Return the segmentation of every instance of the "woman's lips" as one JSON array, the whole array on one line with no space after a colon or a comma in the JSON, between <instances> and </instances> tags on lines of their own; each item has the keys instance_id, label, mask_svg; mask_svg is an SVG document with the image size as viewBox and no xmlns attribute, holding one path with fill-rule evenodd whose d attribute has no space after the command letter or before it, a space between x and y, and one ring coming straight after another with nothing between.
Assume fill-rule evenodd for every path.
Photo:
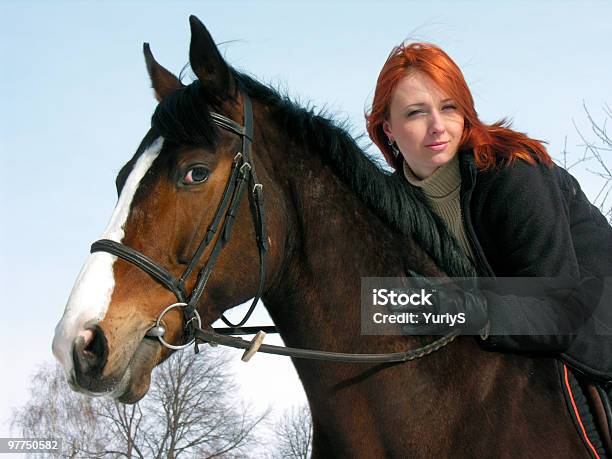
<instances>
[{"instance_id":1,"label":"woman's lips","mask_svg":"<svg viewBox=\"0 0 612 459\"><path fill-rule=\"evenodd\" d=\"M432 150L437 152L442 151L444 150L449 142L447 141L445 142L436 142L425 146L428 148Z\"/></svg>"}]
</instances>

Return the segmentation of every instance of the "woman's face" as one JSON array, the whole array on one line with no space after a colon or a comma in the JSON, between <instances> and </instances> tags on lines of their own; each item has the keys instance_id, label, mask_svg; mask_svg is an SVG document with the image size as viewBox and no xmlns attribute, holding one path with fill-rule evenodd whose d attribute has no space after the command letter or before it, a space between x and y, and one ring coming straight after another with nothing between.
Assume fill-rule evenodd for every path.
<instances>
[{"instance_id":1,"label":"woman's face","mask_svg":"<svg viewBox=\"0 0 612 459\"><path fill-rule=\"evenodd\" d=\"M446 94L426 75L418 71L413 71L400 80L393 94L389 110L389 117L383 124L383 130L388 137L396 143L405 160L416 175L422 179L429 177L434 171L452 159L457 153L464 126L464 119L458 110L456 103Z\"/></svg>"}]
</instances>

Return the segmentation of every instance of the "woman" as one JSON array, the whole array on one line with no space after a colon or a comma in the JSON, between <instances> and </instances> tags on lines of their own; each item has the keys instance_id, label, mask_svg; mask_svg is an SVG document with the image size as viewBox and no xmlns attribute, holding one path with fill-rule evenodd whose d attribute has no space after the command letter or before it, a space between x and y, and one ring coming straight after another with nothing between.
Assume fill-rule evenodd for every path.
<instances>
[{"instance_id":1,"label":"woman","mask_svg":"<svg viewBox=\"0 0 612 459\"><path fill-rule=\"evenodd\" d=\"M567 171L555 165L542 143L510 129L503 120L492 125L483 124L478 118L470 92L459 68L443 50L431 44L415 43L394 48L379 76L371 111L366 116L368 133L389 163L417 193L422 193L431 210L443 221L481 277L509 277L552 278L561 281L561 288L550 288L540 297L523 297L476 290L448 294L437 303L437 313L465 313L472 330L488 329L487 347L498 350L561 353L566 361L579 370L604 381L612 381L612 309L609 288L604 290L605 279L612 277L612 229L603 215L587 200L578 183ZM598 335L594 332L591 316L597 316Z\"/></svg>"}]
</instances>

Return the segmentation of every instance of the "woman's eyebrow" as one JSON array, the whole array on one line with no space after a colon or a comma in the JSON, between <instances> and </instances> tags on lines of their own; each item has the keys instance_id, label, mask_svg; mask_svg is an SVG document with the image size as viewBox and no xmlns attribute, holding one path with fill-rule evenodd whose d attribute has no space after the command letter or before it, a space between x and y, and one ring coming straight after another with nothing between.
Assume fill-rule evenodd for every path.
<instances>
[{"instance_id":1,"label":"woman's eyebrow","mask_svg":"<svg viewBox=\"0 0 612 459\"><path fill-rule=\"evenodd\" d=\"M404 109L407 109L413 107L422 107L427 105L428 104L421 102L417 102L419 103L415 103L409 104L404 106Z\"/></svg>"},{"instance_id":2,"label":"woman's eyebrow","mask_svg":"<svg viewBox=\"0 0 612 459\"><path fill-rule=\"evenodd\" d=\"M421 107L426 106L429 104L422 102L416 102L404 106L404 110L414 107ZM451 98L448 98L441 101L440 100L440 104L444 104L449 102L453 102L455 101Z\"/></svg>"}]
</instances>

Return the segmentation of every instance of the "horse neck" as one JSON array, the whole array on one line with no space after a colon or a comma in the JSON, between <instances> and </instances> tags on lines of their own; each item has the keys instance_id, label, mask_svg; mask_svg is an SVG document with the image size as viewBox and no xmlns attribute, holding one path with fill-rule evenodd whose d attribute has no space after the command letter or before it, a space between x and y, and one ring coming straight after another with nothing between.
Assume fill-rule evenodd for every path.
<instances>
[{"instance_id":1,"label":"horse neck","mask_svg":"<svg viewBox=\"0 0 612 459\"><path fill-rule=\"evenodd\" d=\"M265 144L265 140L273 137L272 133L261 138L267 153L265 171L272 171L274 186L267 189L266 200L275 202L274 209L285 215L283 260L263 298L266 307L286 345L292 347L337 352L368 354L398 352L419 347L432 339L423 337L393 336L365 336L361 334L361 277L392 277L405 275L405 259L413 270L434 274L433 263L411 238L402 235L382 222L340 178L323 156L325 152L312 151L306 146L280 142ZM340 426L341 422L330 421L351 415L353 407L363 414L370 413L390 391L404 391L408 387L426 387L435 395L435 381L447 381L449 368L439 364L438 358L428 358L402 364L403 370L410 366L410 371L399 371L399 365L386 371L387 365L355 364L341 364L301 359L292 359L306 392L314 419ZM352 427L348 424L337 432L339 437L348 438ZM380 392L373 391L374 384L381 388Z\"/></svg>"}]
</instances>

